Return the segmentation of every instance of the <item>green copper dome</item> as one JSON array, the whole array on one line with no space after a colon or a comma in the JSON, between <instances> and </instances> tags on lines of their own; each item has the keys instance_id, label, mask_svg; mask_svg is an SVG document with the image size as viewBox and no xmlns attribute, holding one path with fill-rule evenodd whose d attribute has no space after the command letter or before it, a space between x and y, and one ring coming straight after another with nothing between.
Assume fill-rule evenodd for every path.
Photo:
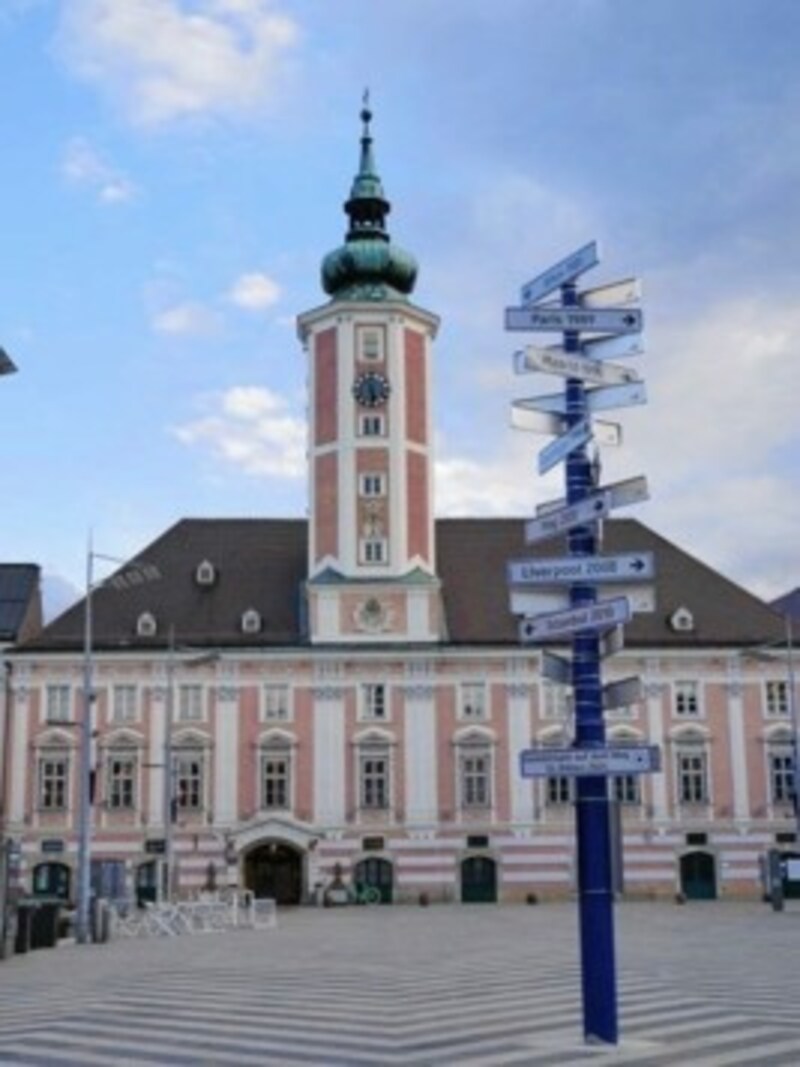
<instances>
[{"instance_id":1,"label":"green copper dome","mask_svg":"<svg viewBox=\"0 0 800 1067\"><path fill-rule=\"evenodd\" d=\"M364 125L361 141L360 167L351 187L350 197L343 207L351 222L344 244L326 256L322 265L322 285L326 293L336 300L371 300L406 299L413 289L417 273L417 265L413 256L392 244L384 222L392 207L385 198L380 178L376 172L369 126L372 115L366 105L360 114Z\"/></svg>"}]
</instances>

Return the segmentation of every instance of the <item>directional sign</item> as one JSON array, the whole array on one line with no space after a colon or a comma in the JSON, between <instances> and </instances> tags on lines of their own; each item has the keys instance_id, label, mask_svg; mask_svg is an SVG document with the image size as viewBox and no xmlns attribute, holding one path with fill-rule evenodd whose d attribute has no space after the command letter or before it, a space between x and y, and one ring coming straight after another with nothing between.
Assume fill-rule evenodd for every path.
<instances>
[{"instance_id":1,"label":"directional sign","mask_svg":"<svg viewBox=\"0 0 800 1067\"><path fill-rule=\"evenodd\" d=\"M623 650L624 646L624 626L618 625L600 636L599 642L601 659L606 659L614 655Z\"/></svg>"},{"instance_id":2,"label":"directional sign","mask_svg":"<svg viewBox=\"0 0 800 1067\"><path fill-rule=\"evenodd\" d=\"M556 684L567 685L571 684L572 666L571 661L546 650L542 650L541 672L544 678Z\"/></svg>"},{"instance_id":3,"label":"directional sign","mask_svg":"<svg viewBox=\"0 0 800 1067\"><path fill-rule=\"evenodd\" d=\"M538 456L538 473L543 474L565 459L570 454L584 445L593 437L591 422L588 418L579 421L565 433L542 449Z\"/></svg>"},{"instance_id":4,"label":"directional sign","mask_svg":"<svg viewBox=\"0 0 800 1067\"><path fill-rule=\"evenodd\" d=\"M512 428L547 435L558 435L567 433L570 429L570 425L566 417L552 412L538 410L535 405L537 398L513 401L510 422ZM591 434L600 445L619 446L622 440L622 429L620 425L603 420L592 420L591 425Z\"/></svg>"},{"instance_id":5,"label":"directional sign","mask_svg":"<svg viewBox=\"0 0 800 1067\"><path fill-rule=\"evenodd\" d=\"M522 777L584 777L640 774L658 772L661 768L660 749L655 745L633 744L590 748L554 748L528 749L520 753L520 769Z\"/></svg>"},{"instance_id":6,"label":"directional sign","mask_svg":"<svg viewBox=\"0 0 800 1067\"><path fill-rule=\"evenodd\" d=\"M511 330L547 332L560 331L564 332L577 331L606 334L625 334L641 332L643 325L642 311L635 309L615 308L589 309L558 307L540 309L523 307L519 308L505 308L505 329Z\"/></svg>"},{"instance_id":7,"label":"directional sign","mask_svg":"<svg viewBox=\"0 0 800 1067\"><path fill-rule=\"evenodd\" d=\"M599 491L606 494L610 497L610 506L612 510L620 507L629 506L647 500L649 496L646 476L637 476L601 488Z\"/></svg>"},{"instance_id":8,"label":"directional sign","mask_svg":"<svg viewBox=\"0 0 800 1067\"><path fill-rule=\"evenodd\" d=\"M595 359L601 360L631 357L644 354L645 348L641 335L620 335L613 337L600 337L580 340L580 346L586 356Z\"/></svg>"},{"instance_id":9,"label":"directional sign","mask_svg":"<svg viewBox=\"0 0 800 1067\"><path fill-rule=\"evenodd\" d=\"M609 710L629 706L640 703L643 698L643 688L641 678L637 676L632 676L618 681L612 682L603 687L602 694L603 710Z\"/></svg>"},{"instance_id":10,"label":"directional sign","mask_svg":"<svg viewBox=\"0 0 800 1067\"><path fill-rule=\"evenodd\" d=\"M529 346L514 355L516 373L535 371L554 374L567 378L573 378L602 385L613 385L637 382L641 380L637 372L626 366L604 362L599 359L591 359L577 353L567 353L562 346Z\"/></svg>"},{"instance_id":11,"label":"directional sign","mask_svg":"<svg viewBox=\"0 0 800 1067\"><path fill-rule=\"evenodd\" d=\"M570 605L570 598L567 590L530 590L510 589L509 594L509 611L512 615L530 617L545 613L551 613L567 609Z\"/></svg>"},{"instance_id":12,"label":"directional sign","mask_svg":"<svg viewBox=\"0 0 800 1067\"><path fill-rule=\"evenodd\" d=\"M638 278L629 278L583 291L578 294L579 305L583 307L599 308L629 305L641 301L641 284Z\"/></svg>"},{"instance_id":13,"label":"directional sign","mask_svg":"<svg viewBox=\"0 0 800 1067\"><path fill-rule=\"evenodd\" d=\"M646 390L644 382L632 382L631 384L590 389L585 391L585 398L588 409L591 413L647 403ZM514 408L519 408L525 411L534 411L565 415L567 408L567 395L563 392L541 395L529 398L519 399L512 402ZM513 413L511 426L515 425Z\"/></svg>"},{"instance_id":14,"label":"directional sign","mask_svg":"<svg viewBox=\"0 0 800 1067\"><path fill-rule=\"evenodd\" d=\"M574 528L606 517L610 511L610 499L602 494L593 495L578 503L570 506L562 506L527 522L525 528L526 543L530 544L549 539Z\"/></svg>"},{"instance_id":15,"label":"directional sign","mask_svg":"<svg viewBox=\"0 0 800 1067\"><path fill-rule=\"evenodd\" d=\"M585 583L589 584L637 580L654 577L654 563L652 551L608 556L567 557L532 559L512 561L507 564L507 579L511 585L543 585Z\"/></svg>"},{"instance_id":16,"label":"directional sign","mask_svg":"<svg viewBox=\"0 0 800 1067\"><path fill-rule=\"evenodd\" d=\"M536 304L544 297L555 290L561 285L573 280L581 274L597 265L599 261L597 242L591 242L557 263L522 287L520 297L523 305Z\"/></svg>"},{"instance_id":17,"label":"directional sign","mask_svg":"<svg viewBox=\"0 0 800 1067\"><path fill-rule=\"evenodd\" d=\"M572 608L563 611L544 614L534 618L523 619L519 628L520 638L523 643L554 639L583 631L605 630L630 620L631 612L628 600L624 597L620 597Z\"/></svg>"}]
</instances>

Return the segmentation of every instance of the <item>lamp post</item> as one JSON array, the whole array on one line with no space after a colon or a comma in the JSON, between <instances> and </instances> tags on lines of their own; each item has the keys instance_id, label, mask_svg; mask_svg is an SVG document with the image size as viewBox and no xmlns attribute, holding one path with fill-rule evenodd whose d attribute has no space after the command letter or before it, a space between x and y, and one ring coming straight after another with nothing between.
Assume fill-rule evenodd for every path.
<instances>
[{"instance_id":1,"label":"lamp post","mask_svg":"<svg viewBox=\"0 0 800 1067\"><path fill-rule=\"evenodd\" d=\"M97 587L107 584L116 589L125 589L130 585L132 576L136 575L135 584L160 578L160 572L155 565L135 561L127 563L128 579L124 571L98 583L94 579L94 560L101 560L118 564L126 561L94 551L90 534L86 557L86 586L83 639L83 706L80 724L80 781L78 820L78 868L76 938L79 945L90 942L91 863L92 812L96 780L93 710L94 700L93 595Z\"/></svg>"}]
</instances>

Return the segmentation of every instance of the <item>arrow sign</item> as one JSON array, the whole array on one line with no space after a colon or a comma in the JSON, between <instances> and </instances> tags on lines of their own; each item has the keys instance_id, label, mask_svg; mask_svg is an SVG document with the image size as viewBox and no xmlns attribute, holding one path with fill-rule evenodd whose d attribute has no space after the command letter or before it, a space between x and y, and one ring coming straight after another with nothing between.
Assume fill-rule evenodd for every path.
<instances>
[{"instance_id":1,"label":"arrow sign","mask_svg":"<svg viewBox=\"0 0 800 1067\"><path fill-rule=\"evenodd\" d=\"M640 355L644 354L645 348L641 336L635 335L622 335L614 337L593 338L579 341L585 356L599 360L622 358Z\"/></svg>"},{"instance_id":2,"label":"arrow sign","mask_svg":"<svg viewBox=\"0 0 800 1067\"><path fill-rule=\"evenodd\" d=\"M510 330L547 332L560 331L585 331L595 333L624 334L641 332L643 325L643 314L639 309L607 308L594 310L577 308L553 308L539 309L522 307L518 308L505 308L505 329Z\"/></svg>"},{"instance_id":3,"label":"arrow sign","mask_svg":"<svg viewBox=\"0 0 800 1067\"><path fill-rule=\"evenodd\" d=\"M570 454L584 445L593 437L590 418L582 419L561 436L541 450L538 456L538 469L540 474L544 474L563 460Z\"/></svg>"},{"instance_id":4,"label":"arrow sign","mask_svg":"<svg viewBox=\"0 0 800 1067\"><path fill-rule=\"evenodd\" d=\"M578 294L579 306L591 308L600 308L629 305L641 301L641 284L638 278L629 278L583 291Z\"/></svg>"},{"instance_id":5,"label":"arrow sign","mask_svg":"<svg viewBox=\"0 0 800 1067\"><path fill-rule=\"evenodd\" d=\"M563 685L567 685L571 684L572 665L570 661L546 650L542 650L541 671L544 678L553 683Z\"/></svg>"},{"instance_id":6,"label":"arrow sign","mask_svg":"<svg viewBox=\"0 0 800 1067\"><path fill-rule=\"evenodd\" d=\"M643 696L643 688L641 678L637 676L633 676L610 683L603 687L602 694L602 703L604 711L622 707L628 707L642 702Z\"/></svg>"},{"instance_id":7,"label":"arrow sign","mask_svg":"<svg viewBox=\"0 0 800 1067\"><path fill-rule=\"evenodd\" d=\"M628 775L658 772L661 768L661 756L659 746L640 744L615 745L592 748L545 748L524 750L520 754L520 772L523 777L579 777Z\"/></svg>"},{"instance_id":8,"label":"arrow sign","mask_svg":"<svg viewBox=\"0 0 800 1067\"><path fill-rule=\"evenodd\" d=\"M520 298L523 305L537 304L541 299L564 284L572 280L599 263L597 242L593 241L581 248L530 281L520 290Z\"/></svg>"},{"instance_id":9,"label":"arrow sign","mask_svg":"<svg viewBox=\"0 0 800 1067\"><path fill-rule=\"evenodd\" d=\"M631 614L629 603L625 596L615 599L599 601L595 603L571 608L565 611L554 612L523 620L519 627L520 640L524 643L550 640L583 631L605 630L630 620Z\"/></svg>"},{"instance_id":10,"label":"arrow sign","mask_svg":"<svg viewBox=\"0 0 800 1067\"><path fill-rule=\"evenodd\" d=\"M569 506L563 506L526 522L525 530L526 542L531 544L557 536L577 526L584 525L606 517L610 510L610 501L604 494L595 494L576 504Z\"/></svg>"},{"instance_id":11,"label":"arrow sign","mask_svg":"<svg viewBox=\"0 0 800 1067\"><path fill-rule=\"evenodd\" d=\"M624 626L618 625L600 636L599 642L601 659L605 659L623 650L624 646Z\"/></svg>"},{"instance_id":12,"label":"arrow sign","mask_svg":"<svg viewBox=\"0 0 800 1067\"><path fill-rule=\"evenodd\" d=\"M654 577L654 563L652 551L608 556L570 557L546 558L510 561L507 565L507 580L510 585L592 584L596 583L634 581Z\"/></svg>"},{"instance_id":13,"label":"arrow sign","mask_svg":"<svg viewBox=\"0 0 800 1067\"><path fill-rule=\"evenodd\" d=\"M511 428L542 434L557 435L567 433L571 428L566 416L540 410L535 406L536 398L512 401L511 418ZM601 420L594 420L591 424L591 433L600 445L620 446L622 439L621 425Z\"/></svg>"},{"instance_id":14,"label":"arrow sign","mask_svg":"<svg viewBox=\"0 0 800 1067\"><path fill-rule=\"evenodd\" d=\"M585 399L590 413L647 403L645 383L637 381L627 385L612 386L590 389L585 392ZM565 415L567 408L566 393L547 394L513 401L513 406L526 411L546 412ZM512 426L515 425L512 411Z\"/></svg>"},{"instance_id":15,"label":"arrow sign","mask_svg":"<svg viewBox=\"0 0 800 1067\"><path fill-rule=\"evenodd\" d=\"M529 346L514 355L514 364L516 373L538 371L608 386L642 381L639 375L635 370L625 366L588 358L577 353L567 353L563 346Z\"/></svg>"},{"instance_id":16,"label":"arrow sign","mask_svg":"<svg viewBox=\"0 0 800 1067\"><path fill-rule=\"evenodd\" d=\"M512 587L509 592L509 610L510 614L532 618L543 614L566 610L571 606L568 588L516 587ZM652 613L656 606L655 590L653 586L620 584L616 581L602 586L604 596L608 599L626 599L631 615ZM552 586L558 586L558 582L547 583ZM587 581L584 585L594 584Z\"/></svg>"}]
</instances>

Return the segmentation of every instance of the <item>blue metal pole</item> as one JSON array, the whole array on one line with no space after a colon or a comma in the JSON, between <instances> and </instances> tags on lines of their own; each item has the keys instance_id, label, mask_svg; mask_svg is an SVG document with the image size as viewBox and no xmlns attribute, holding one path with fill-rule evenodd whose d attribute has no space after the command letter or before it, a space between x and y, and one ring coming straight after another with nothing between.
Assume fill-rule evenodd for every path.
<instances>
[{"instance_id":1,"label":"blue metal pole","mask_svg":"<svg viewBox=\"0 0 800 1067\"><path fill-rule=\"evenodd\" d=\"M587 1043L617 1044L618 1032L609 808L606 777L577 778L576 819L584 1037ZM573 657L572 676L575 716L575 744L577 748L599 747L605 744L600 667L599 634L591 631L574 634L572 642ZM572 505L586 498L594 487L591 461L584 446L569 455L566 462L567 502ZM587 416L588 410L583 381L568 378L566 385L567 422L571 426ZM570 556L593 556L597 548L594 526L588 525L571 529L568 539ZM596 588L585 585L574 585L569 592L572 607L596 601ZM578 307L576 285L569 283L560 287L564 307ZM564 333L564 346L567 352L579 352L579 336L574 331Z\"/></svg>"}]
</instances>

